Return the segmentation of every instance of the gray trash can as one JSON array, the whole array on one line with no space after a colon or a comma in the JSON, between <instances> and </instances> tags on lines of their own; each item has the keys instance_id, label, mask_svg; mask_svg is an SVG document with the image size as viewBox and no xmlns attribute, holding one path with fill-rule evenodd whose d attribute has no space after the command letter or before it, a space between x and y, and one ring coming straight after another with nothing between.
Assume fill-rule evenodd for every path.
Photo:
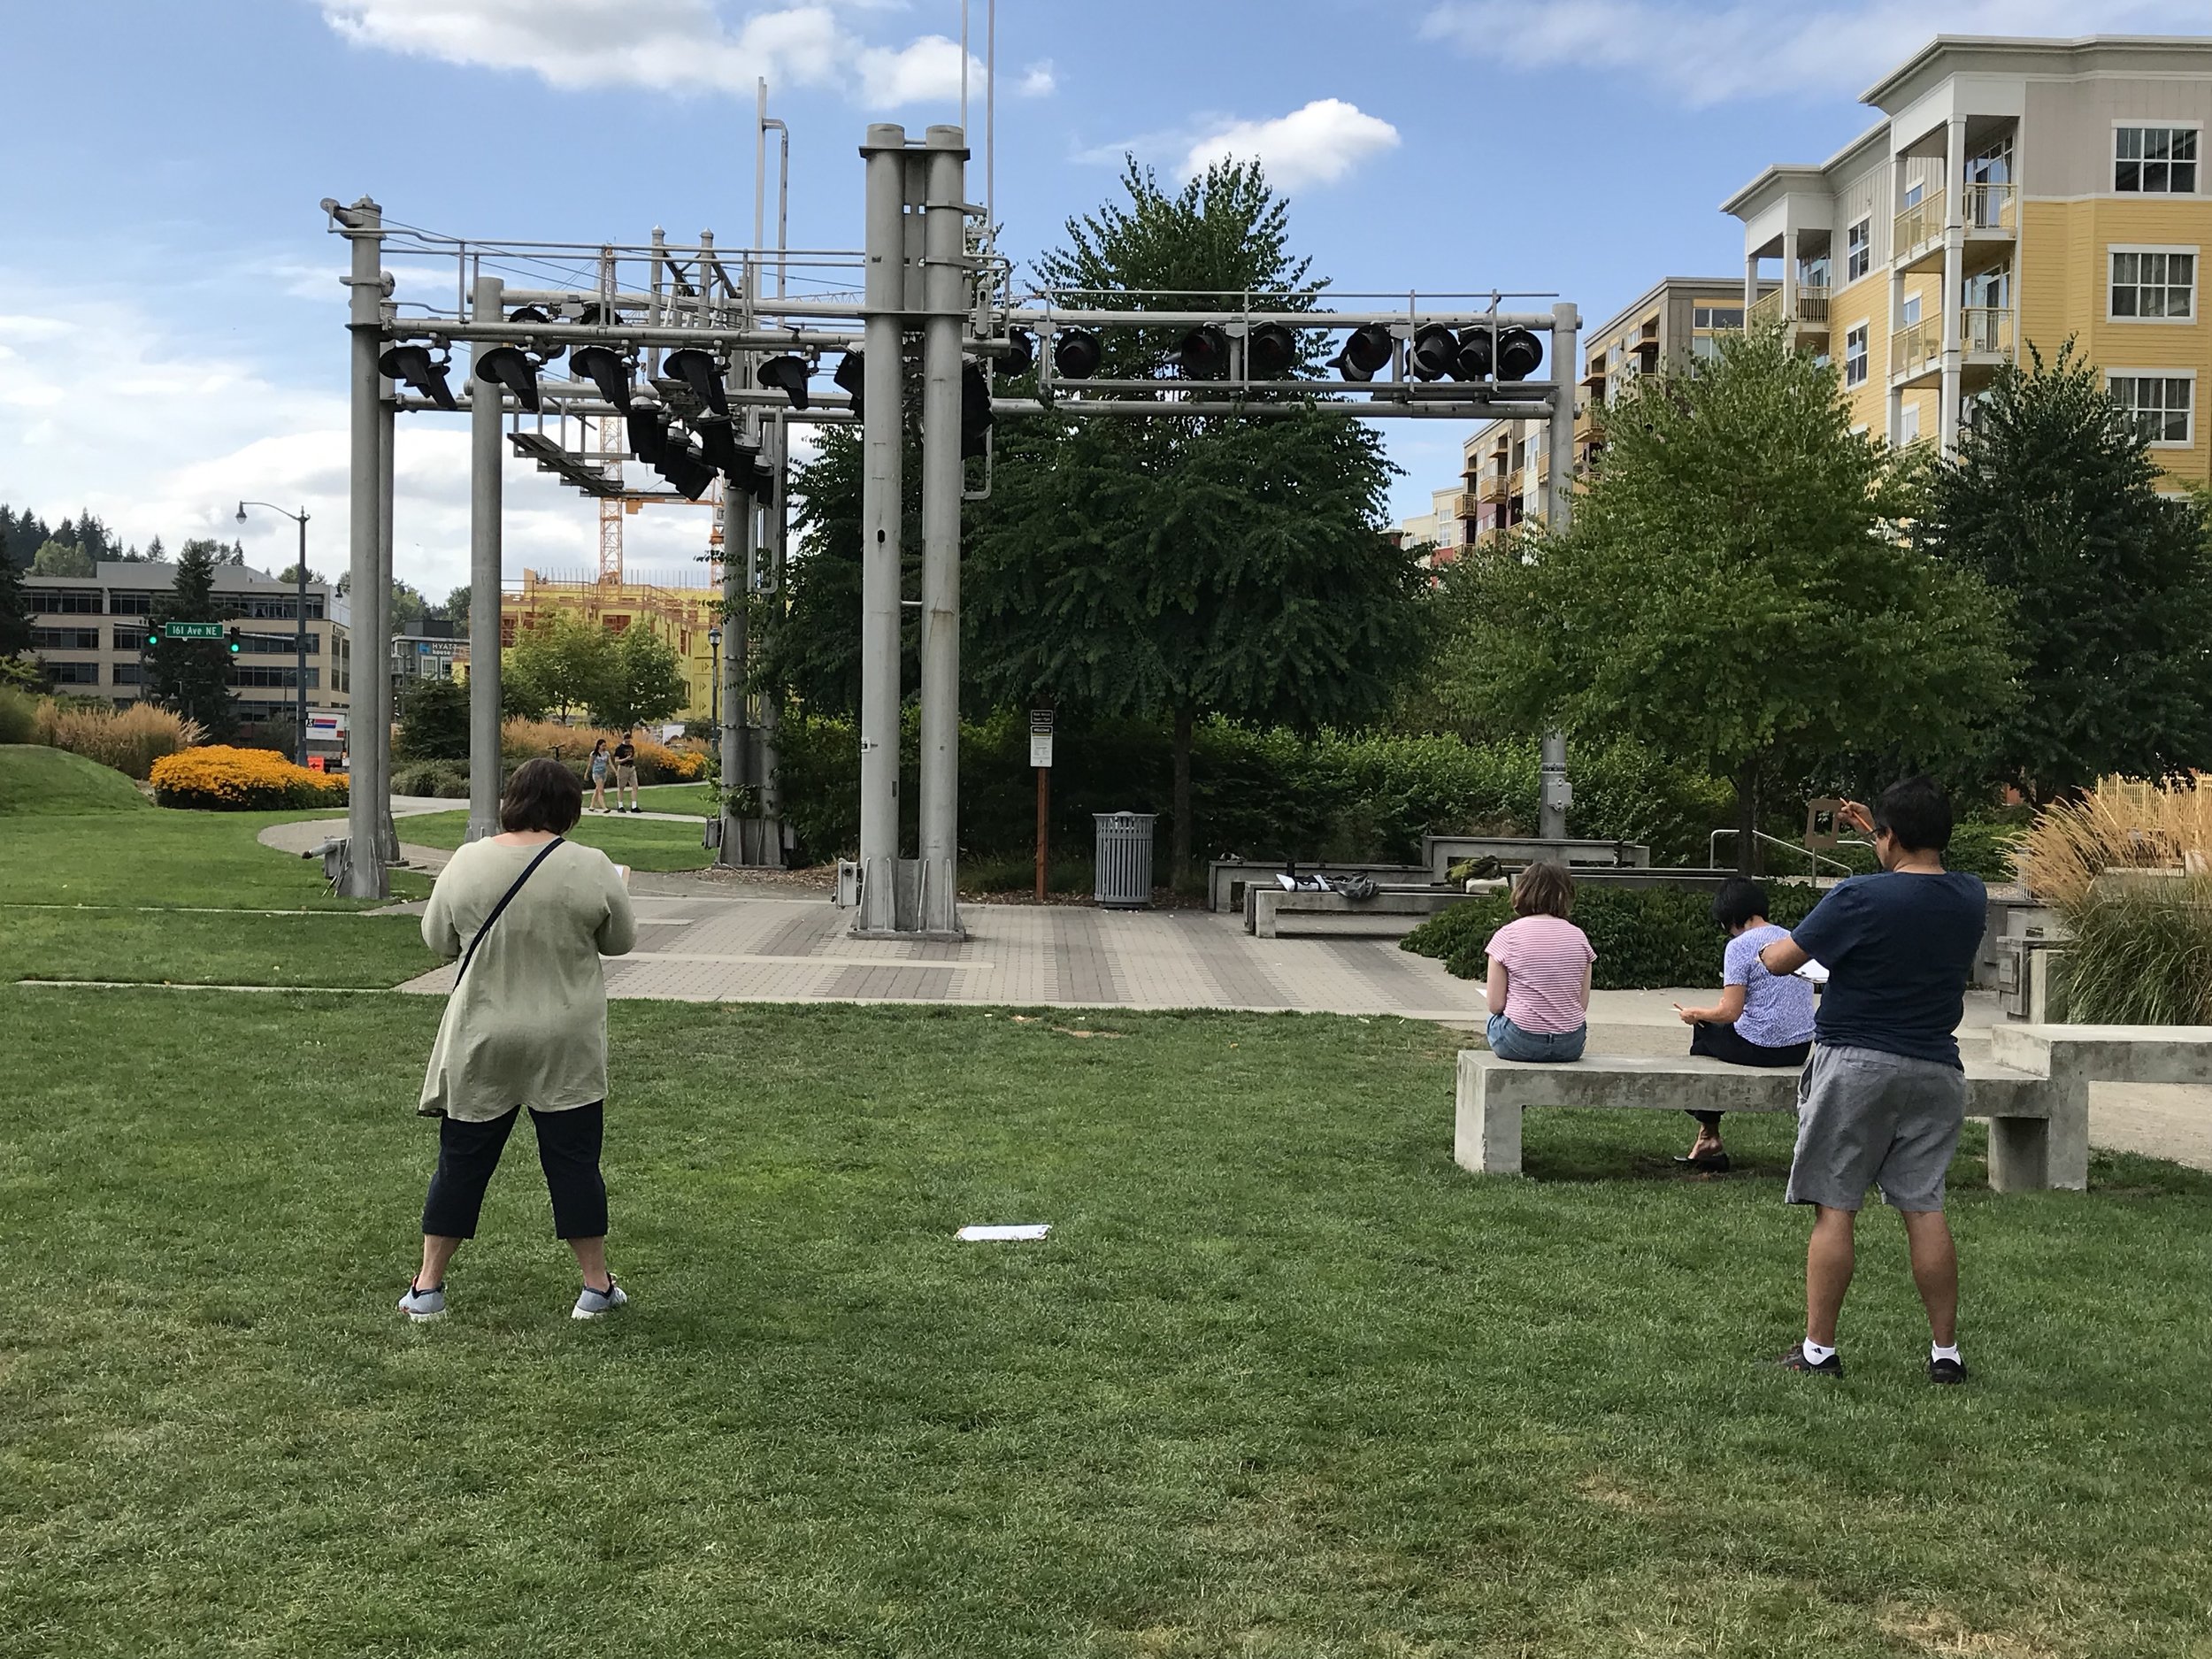
<instances>
[{"instance_id":1,"label":"gray trash can","mask_svg":"<svg viewBox=\"0 0 2212 1659\"><path fill-rule=\"evenodd\" d=\"M1148 908L1150 900L1155 814L1121 812L1095 815L1094 902L1105 908Z\"/></svg>"}]
</instances>

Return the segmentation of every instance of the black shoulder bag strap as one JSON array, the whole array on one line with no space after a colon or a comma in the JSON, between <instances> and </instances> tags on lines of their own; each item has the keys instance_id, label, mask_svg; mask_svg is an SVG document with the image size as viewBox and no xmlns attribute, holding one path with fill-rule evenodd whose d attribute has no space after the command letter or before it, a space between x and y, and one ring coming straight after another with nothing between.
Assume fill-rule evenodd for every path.
<instances>
[{"instance_id":1,"label":"black shoulder bag strap","mask_svg":"<svg viewBox=\"0 0 2212 1659\"><path fill-rule=\"evenodd\" d=\"M455 988L458 989L477 949L503 911L540 865L563 841L564 837L555 836L529 864L500 899L472 940L456 977Z\"/></svg>"}]
</instances>

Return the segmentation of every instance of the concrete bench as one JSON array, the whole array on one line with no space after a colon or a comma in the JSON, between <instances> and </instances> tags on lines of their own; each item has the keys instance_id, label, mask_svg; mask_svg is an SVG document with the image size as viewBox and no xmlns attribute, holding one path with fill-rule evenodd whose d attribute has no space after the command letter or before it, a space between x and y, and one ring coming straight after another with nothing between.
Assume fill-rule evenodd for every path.
<instances>
[{"instance_id":1,"label":"concrete bench","mask_svg":"<svg viewBox=\"0 0 2212 1659\"><path fill-rule=\"evenodd\" d=\"M1458 1056L1455 1158L1461 1166L1477 1173L1518 1173L1522 1167L1522 1120L1528 1107L1678 1111L1694 1110L1762 1113L1794 1112L1798 1071L1739 1067L1701 1056L1595 1056L1573 1063L1533 1064L1505 1061L1485 1050L1462 1050ZM1968 1062L1968 1115L1990 1121L1989 1168L1990 1187L1998 1192L2085 1187L2087 1174L2087 1090L2055 1087L2049 1072L1994 1060Z\"/></svg>"},{"instance_id":2,"label":"concrete bench","mask_svg":"<svg viewBox=\"0 0 2212 1659\"><path fill-rule=\"evenodd\" d=\"M1451 864L1492 856L1502 864L1517 867L1545 859L1578 868L1587 866L1615 867L1641 866L1649 864L1649 847L1636 843L1586 840L1441 834L1425 834L1423 839L1423 858L1434 880L1446 881Z\"/></svg>"},{"instance_id":3,"label":"concrete bench","mask_svg":"<svg viewBox=\"0 0 2212 1659\"><path fill-rule=\"evenodd\" d=\"M1208 905L1217 913L1236 913L1246 910L1248 893L1255 887L1275 888L1279 875L1293 872L1292 864L1230 859L1210 860L1208 865ZM1428 864L1319 862L1301 863L1294 867L1298 873L1337 877L1356 872L1367 874L1380 883L1392 882L1425 884L1431 879Z\"/></svg>"},{"instance_id":4,"label":"concrete bench","mask_svg":"<svg viewBox=\"0 0 2212 1659\"><path fill-rule=\"evenodd\" d=\"M1245 931L1259 938L1274 938L1299 932L1340 935L1389 936L1405 934L1430 917L1468 901L1472 895L1462 888L1417 887L1382 887L1371 898L1356 901L1333 891L1276 889L1254 884L1245 888ZM1503 891L1507 884L1502 880L1474 884L1476 895Z\"/></svg>"}]
</instances>

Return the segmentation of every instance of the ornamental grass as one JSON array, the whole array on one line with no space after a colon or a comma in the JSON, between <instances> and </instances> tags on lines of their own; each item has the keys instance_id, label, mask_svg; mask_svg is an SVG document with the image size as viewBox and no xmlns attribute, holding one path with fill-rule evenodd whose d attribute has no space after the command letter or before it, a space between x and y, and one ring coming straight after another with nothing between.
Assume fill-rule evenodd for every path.
<instances>
[{"instance_id":1,"label":"ornamental grass","mask_svg":"<svg viewBox=\"0 0 2212 1659\"><path fill-rule=\"evenodd\" d=\"M319 772L297 765L273 750L241 749L220 745L195 747L155 761L150 774L157 805L197 810L233 810L338 806L348 802L348 780L344 774Z\"/></svg>"},{"instance_id":2,"label":"ornamental grass","mask_svg":"<svg viewBox=\"0 0 2212 1659\"><path fill-rule=\"evenodd\" d=\"M2165 786L2109 777L2078 799L2053 803L2024 837L2017 857L2023 880L2033 895L2055 911L2070 931L2062 967L2068 1017L2079 1022L2144 1025L2212 1024L2212 791L2200 787L2201 776Z\"/></svg>"},{"instance_id":3,"label":"ornamental grass","mask_svg":"<svg viewBox=\"0 0 2212 1659\"><path fill-rule=\"evenodd\" d=\"M502 743L503 757L511 764L550 754L582 772L595 741L603 739L611 749L622 740L623 733L617 730L511 718L503 723ZM633 735L641 784L695 782L707 772L709 760L703 749L688 740L680 740L682 747L673 747L649 738Z\"/></svg>"},{"instance_id":4,"label":"ornamental grass","mask_svg":"<svg viewBox=\"0 0 2212 1659\"><path fill-rule=\"evenodd\" d=\"M71 752L145 781L157 760L204 743L205 729L197 722L139 701L122 708L65 704L47 698L36 707L31 741Z\"/></svg>"}]
</instances>

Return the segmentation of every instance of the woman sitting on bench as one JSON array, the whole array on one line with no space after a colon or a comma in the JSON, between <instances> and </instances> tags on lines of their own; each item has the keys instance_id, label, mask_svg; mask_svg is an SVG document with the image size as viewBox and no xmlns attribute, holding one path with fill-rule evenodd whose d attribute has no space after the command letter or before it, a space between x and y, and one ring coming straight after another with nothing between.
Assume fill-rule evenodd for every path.
<instances>
[{"instance_id":1,"label":"woman sitting on bench","mask_svg":"<svg viewBox=\"0 0 2212 1659\"><path fill-rule=\"evenodd\" d=\"M1694 1028L1690 1052L1740 1065L1773 1068L1802 1066L1809 1056L1814 1025L1814 990L1811 982L1793 975L1777 976L1767 972L1758 955L1766 945L1788 937L1787 931L1767 921L1770 897L1762 884L1740 877L1726 881L1715 899L1712 914L1730 937L1724 956L1724 991L1717 1004L1705 1008L1674 1007L1679 1018ZM1700 1127L1691 1152L1676 1162L1701 1171L1725 1171L1730 1164L1719 1135L1720 1111L1690 1110Z\"/></svg>"},{"instance_id":2,"label":"woman sitting on bench","mask_svg":"<svg viewBox=\"0 0 2212 1659\"><path fill-rule=\"evenodd\" d=\"M1509 1061L1558 1062L1578 1060L1584 1051L1594 952L1586 933L1570 921L1575 890L1572 879L1562 864L1540 861L1529 866L1514 883L1511 903L1517 918L1499 929L1487 941L1486 1037L1493 1054Z\"/></svg>"}]
</instances>

